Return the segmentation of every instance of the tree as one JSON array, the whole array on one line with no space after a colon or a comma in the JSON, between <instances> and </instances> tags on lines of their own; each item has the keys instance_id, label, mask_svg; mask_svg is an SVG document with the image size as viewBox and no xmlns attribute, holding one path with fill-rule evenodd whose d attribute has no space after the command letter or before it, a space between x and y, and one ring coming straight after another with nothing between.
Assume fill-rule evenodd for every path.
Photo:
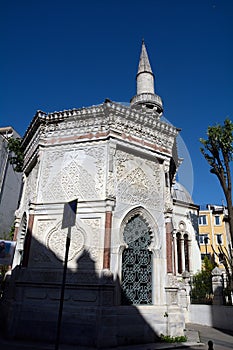
<instances>
[{"instance_id":1,"label":"tree","mask_svg":"<svg viewBox=\"0 0 233 350\"><path fill-rule=\"evenodd\" d=\"M207 256L205 256L203 264L202 270L193 276L193 278L191 294L192 303L194 303L211 304L212 302L213 291L212 290L212 277L211 273L213 269L215 266L215 264L209 260Z\"/></svg>"},{"instance_id":2,"label":"tree","mask_svg":"<svg viewBox=\"0 0 233 350\"><path fill-rule=\"evenodd\" d=\"M201 152L204 156L210 166L210 172L216 175L219 181L226 199L227 206L228 212L228 216L229 228L231 240L231 249L233 242L233 218L232 195L232 184L230 163L232 162L233 158L233 124L228 118L224 121L224 125L217 124L216 126L209 126L207 132L208 138L205 140L201 138L200 141L204 147L200 148Z\"/></svg>"},{"instance_id":3,"label":"tree","mask_svg":"<svg viewBox=\"0 0 233 350\"><path fill-rule=\"evenodd\" d=\"M14 138L10 137L12 138L8 138L8 145L7 145L10 155L9 154L10 164L12 164L15 171L18 172L22 172L23 170L24 155L22 147L22 139L18 138Z\"/></svg>"},{"instance_id":4,"label":"tree","mask_svg":"<svg viewBox=\"0 0 233 350\"><path fill-rule=\"evenodd\" d=\"M210 172L216 175L224 193L227 205L228 216L227 218L229 225L230 237L231 241L229 245L229 251L228 251L220 246L218 255L221 259L226 270L227 278L227 290L233 290L233 255L232 251L233 245L233 218L232 195L231 163L233 159L233 124L227 117L222 127L219 123L215 126L208 126L207 133L208 138L205 140L200 138L200 141L204 147L201 147L201 151L210 166Z\"/></svg>"}]
</instances>

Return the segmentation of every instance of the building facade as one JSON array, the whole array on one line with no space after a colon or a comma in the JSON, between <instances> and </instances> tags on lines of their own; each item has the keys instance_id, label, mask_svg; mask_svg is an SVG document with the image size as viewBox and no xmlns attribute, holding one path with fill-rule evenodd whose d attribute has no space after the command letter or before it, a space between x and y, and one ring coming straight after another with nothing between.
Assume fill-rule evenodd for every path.
<instances>
[{"instance_id":1,"label":"building facade","mask_svg":"<svg viewBox=\"0 0 233 350\"><path fill-rule=\"evenodd\" d=\"M20 138L19 134L11 127L0 127L0 239L7 239L12 226L14 226L15 211L18 206L21 187L22 181L22 174L15 172L13 168L12 164L10 164L10 158L9 151L7 146L9 138Z\"/></svg>"},{"instance_id":2,"label":"building facade","mask_svg":"<svg viewBox=\"0 0 233 350\"><path fill-rule=\"evenodd\" d=\"M65 203L78 199L76 224L69 231L70 239L61 338L63 342L102 347L157 341L161 333L173 336L182 335L185 327L185 310L188 300L183 276L185 272L192 273L199 269L200 265L196 257L198 248L190 213L195 214L196 207L191 203L186 204L178 199L173 202L172 187L179 163L176 147L177 128L161 121L163 109L162 100L154 91L154 77L145 46L143 42L137 75L137 94L131 99L130 107L108 100L100 105L51 113L37 112L24 137L23 144L25 149L24 186L20 205L17 211L15 238L17 242L11 277L8 284L8 292L5 296L4 313L7 317L7 333L14 337L54 340L56 336L57 319L66 243L67 229L62 226Z\"/></svg>"},{"instance_id":3,"label":"building facade","mask_svg":"<svg viewBox=\"0 0 233 350\"><path fill-rule=\"evenodd\" d=\"M199 233L198 226L199 210L199 206L193 203L191 196L185 188L180 184L176 182L172 188L172 195L174 208L173 211L173 227L174 261L175 275L183 274L185 272L189 272L190 276L191 276L201 269L201 258L199 244Z\"/></svg>"},{"instance_id":4,"label":"building facade","mask_svg":"<svg viewBox=\"0 0 233 350\"><path fill-rule=\"evenodd\" d=\"M220 205L214 205L208 204L205 209L201 209L199 213L199 239L202 261L206 255L221 268L224 268L222 261L222 255L220 250L221 248L226 251L228 251L229 242L230 242L228 234L227 225L227 212L225 207Z\"/></svg>"}]
</instances>

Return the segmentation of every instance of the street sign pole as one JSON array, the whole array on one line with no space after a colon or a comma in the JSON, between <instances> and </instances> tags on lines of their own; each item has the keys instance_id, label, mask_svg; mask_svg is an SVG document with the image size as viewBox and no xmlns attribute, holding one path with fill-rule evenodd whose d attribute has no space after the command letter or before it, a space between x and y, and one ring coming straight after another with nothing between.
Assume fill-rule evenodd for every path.
<instances>
[{"instance_id":1,"label":"street sign pole","mask_svg":"<svg viewBox=\"0 0 233 350\"><path fill-rule=\"evenodd\" d=\"M66 281L67 267L71 237L71 227L75 225L76 214L77 206L77 200L73 201L65 204L64 208L63 217L62 228L68 228L68 233L66 239L66 245L65 256L63 272L63 276L61 290L60 302L59 307L59 311L57 323L57 329L55 345L55 350L59 350L61 327L63 308L64 301L65 285Z\"/></svg>"},{"instance_id":2,"label":"street sign pole","mask_svg":"<svg viewBox=\"0 0 233 350\"><path fill-rule=\"evenodd\" d=\"M63 278L62 282L61 291L60 301L58 318L57 327L57 333L56 337L55 350L57 350L59 349L60 337L61 326L63 307L64 302L65 284L66 280L67 266L69 251L71 236L71 227L69 227L68 230L68 232L66 240L66 248L64 265L63 274Z\"/></svg>"}]
</instances>

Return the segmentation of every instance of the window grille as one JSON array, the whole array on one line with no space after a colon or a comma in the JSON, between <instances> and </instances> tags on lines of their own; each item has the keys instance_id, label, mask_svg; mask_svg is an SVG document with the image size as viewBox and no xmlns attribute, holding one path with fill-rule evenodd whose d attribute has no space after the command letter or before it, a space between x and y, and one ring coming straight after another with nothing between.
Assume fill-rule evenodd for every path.
<instances>
[{"instance_id":1,"label":"window grille","mask_svg":"<svg viewBox=\"0 0 233 350\"><path fill-rule=\"evenodd\" d=\"M124 231L124 239L128 246L123 252L122 257L122 304L128 305L131 304L152 304L152 253L147 249L151 243L151 235L147 223L139 216L134 216L127 224Z\"/></svg>"}]
</instances>

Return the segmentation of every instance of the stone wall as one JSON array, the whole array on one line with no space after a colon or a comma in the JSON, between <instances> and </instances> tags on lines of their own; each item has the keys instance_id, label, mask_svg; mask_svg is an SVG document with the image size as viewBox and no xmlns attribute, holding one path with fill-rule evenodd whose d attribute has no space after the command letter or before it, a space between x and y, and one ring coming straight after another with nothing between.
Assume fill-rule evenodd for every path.
<instances>
[{"instance_id":1,"label":"stone wall","mask_svg":"<svg viewBox=\"0 0 233 350\"><path fill-rule=\"evenodd\" d=\"M203 305L199 304L193 305L192 303L189 307L188 317L188 322L214 327L222 329L229 330L233 331L233 322L232 324L233 316L233 306L213 305Z\"/></svg>"},{"instance_id":2,"label":"stone wall","mask_svg":"<svg viewBox=\"0 0 233 350\"><path fill-rule=\"evenodd\" d=\"M67 275L67 280L65 292L61 331L61 343L88 346L96 346L100 348L146 343L158 341L161 334L174 336L183 335L184 321L179 308L175 301L170 305L131 305L123 306L114 301L116 289L121 287L117 281L112 281L112 274L104 274L98 277L94 272L85 280L83 271L74 274L69 271ZM5 328L5 333L9 338L23 339L41 341L55 342L60 296L62 271L58 269L53 271L38 271L26 268L16 268L6 284L5 292L1 301L1 311L0 316Z\"/></svg>"}]
</instances>

